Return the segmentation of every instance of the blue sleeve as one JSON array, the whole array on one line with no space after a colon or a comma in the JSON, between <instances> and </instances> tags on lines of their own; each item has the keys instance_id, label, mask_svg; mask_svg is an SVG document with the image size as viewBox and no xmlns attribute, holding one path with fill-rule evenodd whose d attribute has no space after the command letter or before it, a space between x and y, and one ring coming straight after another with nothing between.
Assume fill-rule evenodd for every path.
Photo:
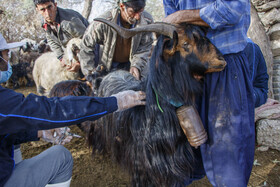
<instances>
[{"instance_id":1,"label":"blue sleeve","mask_svg":"<svg viewBox=\"0 0 280 187\"><path fill-rule=\"evenodd\" d=\"M0 86L0 135L16 133L23 131L34 130L40 130L56 128L80 123L89 120L95 120L107 114L117 110L117 101L115 97L102 98L81 96L80 97L70 96L59 98L55 97L53 98L49 98L32 94L28 95L25 99L24 95L17 93L12 90L7 89Z\"/></svg>"},{"instance_id":2,"label":"blue sleeve","mask_svg":"<svg viewBox=\"0 0 280 187\"><path fill-rule=\"evenodd\" d=\"M248 0L216 0L216 1L205 7L200 10L200 17L213 29L217 29L222 28L228 26L232 26L238 23L242 16L245 11L250 11L250 1Z\"/></svg>"},{"instance_id":3,"label":"blue sleeve","mask_svg":"<svg viewBox=\"0 0 280 187\"><path fill-rule=\"evenodd\" d=\"M178 11L178 10L174 4L172 0L163 0L164 9L165 13L165 16L167 16L177 11Z\"/></svg>"}]
</instances>

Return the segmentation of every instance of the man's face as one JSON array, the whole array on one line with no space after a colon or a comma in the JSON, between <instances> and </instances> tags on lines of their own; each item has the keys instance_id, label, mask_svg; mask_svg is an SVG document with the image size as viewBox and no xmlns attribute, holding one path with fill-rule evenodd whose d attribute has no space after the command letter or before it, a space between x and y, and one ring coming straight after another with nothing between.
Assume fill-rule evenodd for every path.
<instances>
[{"instance_id":1,"label":"man's face","mask_svg":"<svg viewBox=\"0 0 280 187\"><path fill-rule=\"evenodd\" d=\"M132 25L132 24L136 23L136 21L140 20L141 15L144 10L144 8L143 8L139 11L135 12L133 9L133 8L125 6L126 5L122 4L120 5L121 15L122 19L128 23Z\"/></svg>"},{"instance_id":2,"label":"man's face","mask_svg":"<svg viewBox=\"0 0 280 187\"><path fill-rule=\"evenodd\" d=\"M36 9L44 18L46 22L51 23L55 22L57 7L57 3L47 2L43 4L38 4L36 8Z\"/></svg>"}]
</instances>

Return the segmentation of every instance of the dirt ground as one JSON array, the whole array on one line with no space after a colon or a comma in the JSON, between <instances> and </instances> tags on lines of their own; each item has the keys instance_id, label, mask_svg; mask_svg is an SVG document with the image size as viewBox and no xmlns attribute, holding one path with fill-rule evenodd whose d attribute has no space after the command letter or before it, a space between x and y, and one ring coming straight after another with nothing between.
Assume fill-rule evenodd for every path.
<instances>
[{"instance_id":1,"label":"dirt ground","mask_svg":"<svg viewBox=\"0 0 280 187\"><path fill-rule=\"evenodd\" d=\"M129 178L126 172L111 162L109 157L96 156L95 158L91 158L91 150L87 146L84 138L74 138L70 143L65 146L70 150L74 159L74 166L71 187L122 187L129 186ZM248 187L263 187L261 186L275 187L280 186L280 151L270 149L267 151L263 152L256 150L255 155L255 162ZM31 142L22 144L22 148L23 158L29 158L38 154L52 145L40 141L38 142ZM204 179L195 182L189 187L209 187L211 186L206 177ZM26 95L30 93L36 93L35 87L30 88L22 88L15 90ZM83 135L83 132L75 126L71 126L72 132Z\"/></svg>"}]
</instances>

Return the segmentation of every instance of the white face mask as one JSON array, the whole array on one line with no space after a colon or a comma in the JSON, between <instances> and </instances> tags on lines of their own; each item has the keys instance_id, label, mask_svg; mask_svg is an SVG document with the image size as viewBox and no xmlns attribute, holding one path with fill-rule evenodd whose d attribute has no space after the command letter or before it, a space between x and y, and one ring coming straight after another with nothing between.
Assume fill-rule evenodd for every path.
<instances>
[{"instance_id":1,"label":"white face mask","mask_svg":"<svg viewBox=\"0 0 280 187\"><path fill-rule=\"evenodd\" d=\"M12 74L12 68L9 62L8 60L8 62L0 56L1 59L5 61L8 65L8 70L6 71L0 71L0 83L7 82Z\"/></svg>"}]
</instances>

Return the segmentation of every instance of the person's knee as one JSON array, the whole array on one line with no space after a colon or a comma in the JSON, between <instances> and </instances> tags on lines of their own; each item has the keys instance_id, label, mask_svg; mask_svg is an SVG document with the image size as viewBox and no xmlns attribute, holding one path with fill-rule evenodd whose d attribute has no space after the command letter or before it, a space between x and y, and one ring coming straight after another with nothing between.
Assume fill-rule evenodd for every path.
<instances>
[{"instance_id":1,"label":"person's knee","mask_svg":"<svg viewBox=\"0 0 280 187\"><path fill-rule=\"evenodd\" d=\"M73 159L71 154L70 151L63 146L61 145L57 145L50 148L52 153L52 158L53 156L56 160L56 162L59 166L59 175L57 176L51 181L48 183L52 184L64 182L70 179L72 175L73 163Z\"/></svg>"},{"instance_id":2,"label":"person's knee","mask_svg":"<svg viewBox=\"0 0 280 187\"><path fill-rule=\"evenodd\" d=\"M71 153L68 149L61 145L57 145L55 146L54 146L50 149L53 149L53 151L56 156L56 158L61 158L66 161L72 164L70 165L73 165L73 159Z\"/></svg>"}]
</instances>

